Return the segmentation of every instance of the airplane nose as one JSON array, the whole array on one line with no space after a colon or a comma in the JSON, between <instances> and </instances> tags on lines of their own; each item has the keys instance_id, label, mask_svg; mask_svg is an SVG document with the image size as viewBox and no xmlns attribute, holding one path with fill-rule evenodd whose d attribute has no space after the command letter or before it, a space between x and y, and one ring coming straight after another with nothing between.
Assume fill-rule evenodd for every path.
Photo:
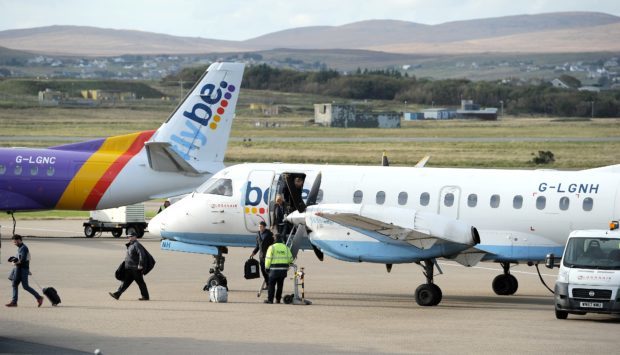
<instances>
[{"instance_id":1,"label":"airplane nose","mask_svg":"<svg viewBox=\"0 0 620 355\"><path fill-rule=\"evenodd\" d=\"M148 224L148 230L150 234L156 235L161 237L161 233L164 228L165 224L164 221L164 217L163 215L165 211L163 211L151 219Z\"/></svg>"}]
</instances>

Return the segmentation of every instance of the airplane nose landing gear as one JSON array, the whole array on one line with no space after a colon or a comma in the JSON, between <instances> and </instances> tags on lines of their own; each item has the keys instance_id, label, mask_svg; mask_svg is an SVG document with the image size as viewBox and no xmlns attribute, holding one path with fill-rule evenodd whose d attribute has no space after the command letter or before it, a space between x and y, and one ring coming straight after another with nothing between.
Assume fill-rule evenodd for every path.
<instances>
[{"instance_id":1,"label":"airplane nose landing gear","mask_svg":"<svg viewBox=\"0 0 620 355\"><path fill-rule=\"evenodd\" d=\"M214 256L214 267L210 268L209 273L213 274L208 280L206 284L203 288L203 291L209 291L211 287L220 286L226 287L227 291L228 290L226 277L222 273L223 269L224 271L225 257L222 255L228 253L227 247L218 247L218 254Z\"/></svg>"}]
</instances>

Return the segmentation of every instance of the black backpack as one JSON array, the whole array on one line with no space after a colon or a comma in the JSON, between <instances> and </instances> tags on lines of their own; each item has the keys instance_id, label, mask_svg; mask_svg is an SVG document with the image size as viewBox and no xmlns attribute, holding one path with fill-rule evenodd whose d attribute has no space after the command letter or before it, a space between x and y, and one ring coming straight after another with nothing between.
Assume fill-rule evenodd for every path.
<instances>
[{"instance_id":1,"label":"black backpack","mask_svg":"<svg viewBox=\"0 0 620 355\"><path fill-rule=\"evenodd\" d=\"M156 262L154 258L142 244L139 244L146 256L146 259L143 266L143 275L146 275L153 269Z\"/></svg>"},{"instance_id":2,"label":"black backpack","mask_svg":"<svg viewBox=\"0 0 620 355\"><path fill-rule=\"evenodd\" d=\"M244 277L247 279L252 279L259 278L260 276L260 266L259 261L253 258L251 258L246 261L244 268Z\"/></svg>"}]
</instances>

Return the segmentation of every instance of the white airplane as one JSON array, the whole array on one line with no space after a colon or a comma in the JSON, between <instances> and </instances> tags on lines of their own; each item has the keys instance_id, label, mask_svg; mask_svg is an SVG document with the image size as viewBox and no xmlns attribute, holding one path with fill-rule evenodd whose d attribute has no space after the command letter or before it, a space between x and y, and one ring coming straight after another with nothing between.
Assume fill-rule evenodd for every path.
<instances>
[{"instance_id":1,"label":"white airplane","mask_svg":"<svg viewBox=\"0 0 620 355\"><path fill-rule=\"evenodd\" d=\"M209 177L224 167L223 160L230 133L244 68L244 64L232 63L216 63L211 65L178 107L159 129L42 149L14 148L0 148L0 210L9 212L52 209L85 210L103 209L122 206L156 198L173 196L192 191Z\"/></svg>"},{"instance_id":2,"label":"white airplane","mask_svg":"<svg viewBox=\"0 0 620 355\"><path fill-rule=\"evenodd\" d=\"M320 259L326 254L337 259L353 262L369 262L386 264L388 273L394 263L416 263L423 267L426 283L419 286L415 292L416 303L425 306L438 305L443 294L433 279L437 258L451 259L470 267L481 261L500 262L505 271L492 281L493 290L500 295L515 294L519 282L510 272L510 264L525 262L529 264L542 262L548 253L561 255L566 238L572 230L599 228L620 215L620 165L579 171L475 169L374 166L339 166L272 163L268 164L243 164L229 167L219 172L192 193L151 220L148 231L162 236L161 249L215 255L215 266L206 288L218 284L227 285L222 273L226 246L253 247L260 220L273 225L271 216L275 195L290 188L291 202L296 210L287 217L297 227L288 239L293 248L313 249ZM294 177L303 177L305 182L303 191L296 190L292 182Z\"/></svg>"}]
</instances>

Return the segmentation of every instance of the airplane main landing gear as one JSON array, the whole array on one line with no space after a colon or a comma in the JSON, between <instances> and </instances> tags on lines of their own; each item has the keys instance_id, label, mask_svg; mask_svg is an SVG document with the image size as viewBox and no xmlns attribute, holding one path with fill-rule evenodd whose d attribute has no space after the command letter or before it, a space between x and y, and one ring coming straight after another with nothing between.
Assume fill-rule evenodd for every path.
<instances>
[{"instance_id":1,"label":"airplane main landing gear","mask_svg":"<svg viewBox=\"0 0 620 355\"><path fill-rule=\"evenodd\" d=\"M494 292L498 295L512 295L517 292L518 286L518 281L510 272L510 262L501 262L501 266L503 267L504 273L499 275L495 277L492 283L492 287Z\"/></svg>"},{"instance_id":2,"label":"airplane main landing gear","mask_svg":"<svg viewBox=\"0 0 620 355\"><path fill-rule=\"evenodd\" d=\"M415 292L415 296L417 304L421 306L435 306L439 304L442 298L442 292L440 288L435 284L433 282L435 259L428 259L423 261L424 265L419 264L424 268L423 274L425 275L427 284L419 285Z\"/></svg>"},{"instance_id":3,"label":"airplane main landing gear","mask_svg":"<svg viewBox=\"0 0 620 355\"><path fill-rule=\"evenodd\" d=\"M210 274L213 274L208 280L206 284L203 288L203 291L209 291L211 287L219 286L223 286L228 290L226 277L222 273L223 269L224 271L225 257L222 255L228 253L227 247L218 247L218 254L214 256L214 266L209 271Z\"/></svg>"}]
</instances>

